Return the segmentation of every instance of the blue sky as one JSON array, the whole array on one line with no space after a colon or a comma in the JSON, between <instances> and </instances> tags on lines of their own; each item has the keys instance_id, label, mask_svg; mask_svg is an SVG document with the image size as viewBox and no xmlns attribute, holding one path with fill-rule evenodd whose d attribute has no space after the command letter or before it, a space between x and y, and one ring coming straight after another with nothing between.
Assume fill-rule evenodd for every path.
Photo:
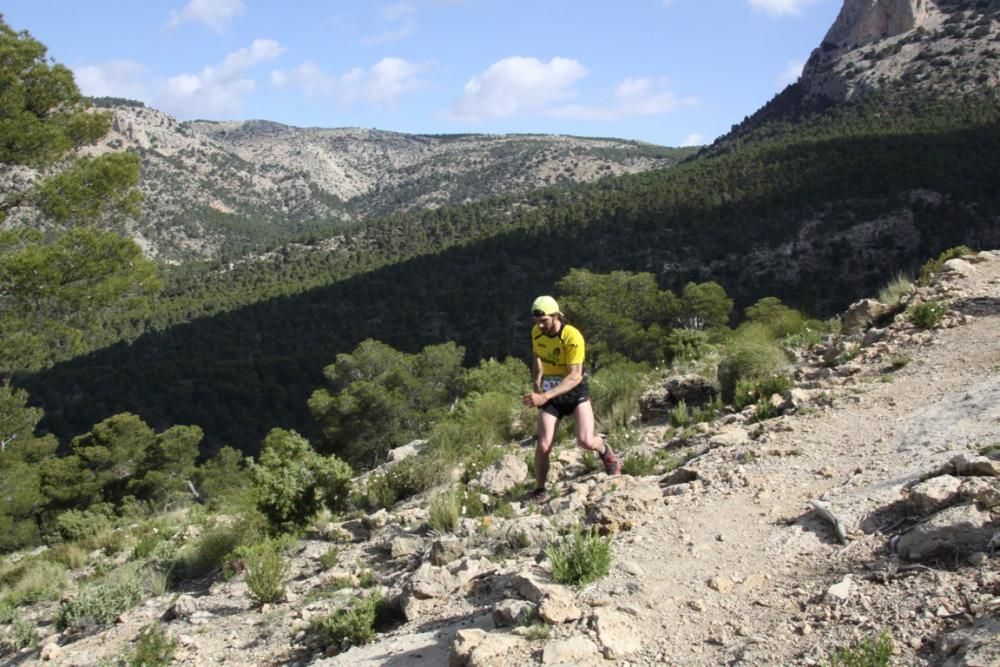
<instances>
[{"instance_id":1,"label":"blue sky","mask_svg":"<svg viewBox=\"0 0 1000 667\"><path fill-rule=\"evenodd\" d=\"M264 119L302 127L368 127L411 133L537 133L626 138L673 146L709 142L749 115L797 77L812 49L818 46L842 6L841 0L405 0L384 2L345 0L2 0L0 11L11 28L28 31L49 48L49 56L73 69L84 94L129 97L183 119Z\"/></svg>"}]
</instances>

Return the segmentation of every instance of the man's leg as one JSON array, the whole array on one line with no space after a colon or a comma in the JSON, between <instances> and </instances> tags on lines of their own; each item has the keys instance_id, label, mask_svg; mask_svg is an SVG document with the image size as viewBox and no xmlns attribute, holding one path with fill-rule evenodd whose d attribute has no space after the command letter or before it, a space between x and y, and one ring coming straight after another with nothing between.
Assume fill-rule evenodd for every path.
<instances>
[{"instance_id":1,"label":"man's leg","mask_svg":"<svg viewBox=\"0 0 1000 667\"><path fill-rule=\"evenodd\" d=\"M545 489L549 466L549 458L558 422L557 417L542 410L538 410L538 431L535 455L535 465L536 489Z\"/></svg>"},{"instance_id":2,"label":"man's leg","mask_svg":"<svg viewBox=\"0 0 1000 667\"><path fill-rule=\"evenodd\" d=\"M577 405L574 414L577 441L580 447L593 451L600 457L608 475L616 475L620 474L621 467L613 451L596 432L594 415L591 401L589 399Z\"/></svg>"}]
</instances>

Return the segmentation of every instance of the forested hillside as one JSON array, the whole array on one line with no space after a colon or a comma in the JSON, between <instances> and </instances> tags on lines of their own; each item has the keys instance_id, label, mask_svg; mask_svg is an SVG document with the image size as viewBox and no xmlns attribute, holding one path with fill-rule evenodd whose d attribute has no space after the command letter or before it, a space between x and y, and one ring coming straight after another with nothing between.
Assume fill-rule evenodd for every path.
<instances>
[{"instance_id":1,"label":"forested hillside","mask_svg":"<svg viewBox=\"0 0 1000 667\"><path fill-rule=\"evenodd\" d=\"M345 215L332 230L295 207L314 193L298 176L268 181L248 166L262 133L290 137L290 128L240 124L178 129L156 111L125 104L163 122L131 130L81 96L69 69L48 59L44 45L0 21L0 550L0 604L0 651L22 662L41 643L47 660L138 608L144 616L139 637L131 629L121 662L153 664L138 653L159 651L169 663L175 645L160 623L185 618L247 625L238 608L217 600L207 618L180 591L206 597L232 574L262 636L280 637L282 662L363 643L404 617L416 623L430 586L415 561L436 550L407 537L457 533L494 554L510 549L533 568L541 555L556 563L566 523L539 530L540 507L522 504L536 458L525 454L537 416L521 399L529 384L529 306L539 294L552 294L585 334L596 424L626 466L622 477L593 483L594 456L559 459L560 473L573 479L552 500L576 520L604 503L660 507L675 485L697 500L705 487L741 507L738 523L782 529L788 522L758 519L770 493L781 493L787 508L803 504L798 482L810 478L818 498L837 478L853 488L861 460L884 481L896 446L888 426L911 407L888 400L878 429L855 434L860 383L888 383L919 354L903 392L922 405L940 380L919 374L939 364L933 329L973 323L959 339L975 347L994 334L996 255L973 250L1000 247L1000 107L995 80L955 67L963 86L943 94L901 76L839 100L816 98L804 79L707 149L674 165L680 154L636 145L623 150L668 162L667 168L539 189L517 187L473 198L460 160L441 194L433 171L401 170L397 190L370 189L373 217ZM214 247L207 261L157 265L137 233L143 191L165 237ZM1000 37L993 3L947 2L937 20L950 41L960 26L975 26L978 55ZM177 193L195 181L212 193L214 170L237 185L187 228L167 224L194 211ZM294 550L318 582L293 591L302 611L291 625L285 589ZM853 406L845 421L805 448L798 441L815 435L810 418L836 401ZM369 516L434 489L434 498L394 526ZM795 637L814 635L810 622L858 625L825 609L795 619ZM693 553L689 530L647 533L646 545L675 540L681 560ZM748 472L756 457L787 461L792 486L775 483L764 467ZM483 475L503 460L515 470L501 488L487 490ZM773 588L774 600L819 600L827 586L809 590ZM722 539L697 513L718 511L693 507L690 520L714 551ZM290 227L269 237L258 228L288 205ZM828 467L826 449L842 445L841 426L851 434L853 450ZM717 450L707 477L677 467ZM701 598L669 601L684 618L707 609ZM169 174L154 198L142 179L144 168ZM479 576L457 553L448 581ZM468 137L394 139L456 148ZM144 143L141 151L108 145L109 131ZM325 552L301 553L299 537L322 536ZM500 145L534 151L546 141L520 136ZM726 543L735 572L745 531ZM259 612L267 603L289 622L280 629ZM954 357L949 387L961 387L963 358ZM418 439L406 458L386 463L389 452ZM933 602L906 622L940 617ZM878 297L840 317L837 312L860 297ZM795 435L776 416L802 415ZM260 203L271 186L292 198ZM800 569L799 549L787 549L790 570ZM340 196L316 201L344 213ZM364 635L343 634L344 614ZM717 578L708 596L735 587ZM835 570L826 543L816 557ZM693 403L670 393L680 381ZM974 277L957 294L955 274ZM589 533L609 553L612 538ZM377 525L386 533L360 547ZM487 172L506 179L510 163ZM284 243L288 229L309 234ZM768 452L780 432L788 444ZM872 615L866 597L854 611ZM394 564L375 567L388 551Z\"/></svg>"},{"instance_id":2,"label":"forested hillside","mask_svg":"<svg viewBox=\"0 0 1000 667\"><path fill-rule=\"evenodd\" d=\"M316 434L305 400L322 381L321 368L369 336L407 351L451 339L466 348L469 363L485 357L524 356L525 304L575 267L601 272L620 270L652 272L664 287L678 291L689 282L717 281L742 307L770 294L824 316L885 283L895 273L913 271L925 258L957 244L988 247L999 242L994 175L1000 167L1000 131L996 99L991 95L954 100L886 93L830 109L767 139L668 170L613 180L589 188L541 192L511 215L506 201L399 216L372 223L351 242L365 244L363 252L340 252L308 247L277 254L268 261L178 278L176 297L159 304L156 315L164 325L196 315L234 309L166 329L60 365L23 381L46 409L49 426L65 437L110 414L131 410L158 426L193 422L206 428L206 443L252 447L271 426L278 425Z\"/></svg>"}]
</instances>

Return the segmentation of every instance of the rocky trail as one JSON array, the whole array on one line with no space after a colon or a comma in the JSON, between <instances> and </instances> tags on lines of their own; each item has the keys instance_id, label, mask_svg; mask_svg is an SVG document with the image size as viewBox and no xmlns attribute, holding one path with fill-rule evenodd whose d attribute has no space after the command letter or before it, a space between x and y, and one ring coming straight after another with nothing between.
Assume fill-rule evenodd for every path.
<instances>
[{"instance_id":1,"label":"rocky trail","mask_svg":"<svg viewBox=\"0 0 1000 667\"><path fill-rule=\"evenodd\" d=\"M913 290L909 299L943 301L949 310L939 328L919 330L902 314L815 348L796 363L796 389L773 401L781 416L753 424L750 411L702 425L683 443L670 440L661 419L645 422L636 452L680 449L697 452L695 457L665 475L609 477L586 469L579 451L562 444L549 481L558 479L555 497L540 507L514 502L511 518L465 519L455 535L437 535L426 528L428 496L417 497L386 511L326 527L303 542L295 558L286 602L255 608L240 576L197 590L150 599L112 626L85 637L51 634L36 651L19 654L0 664L93 665L120 653L145 625L159 618L178 643L175 665L299 665L821 665L833 650L886 631L894 645L893 665L1000 665L1000 537L1000 322L1000 251L949 261L935 284ZM368 576L398 608L399 623L362 646L315 646L306 633L310 621L367 592L359 582ZM555 585L542 546L578 522L598 527L613 539L611 575L581 589ZM483 489L495 492L524 477L524 449L479 476ZM341 545L339 564L327 570L319 561L332 542ZM841 541L832 520L840 520L846 534ZM333 581L356 584L333 591Z\"/></svg>"}]
</instances>

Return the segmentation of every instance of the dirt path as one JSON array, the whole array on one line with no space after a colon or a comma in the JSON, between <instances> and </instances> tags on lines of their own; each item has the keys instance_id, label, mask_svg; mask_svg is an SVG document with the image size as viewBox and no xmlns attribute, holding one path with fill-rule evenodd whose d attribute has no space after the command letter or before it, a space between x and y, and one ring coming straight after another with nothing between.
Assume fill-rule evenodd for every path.
<instances>
[{"instance_id":1,"label":"dirt path","mask_svg":"<svg viewBox=\"0 0 1000 667\"><path fill-rule=\"evenodd\" d=\"M892 566L885 533L871 531L869 517L900 499L902 486L960 453L975 453L982 446L1000 442L1000 296L1000 260L977 264L968 280L960 280L959 308L977 313L969 323L936 332L924 342L906 346L897 354L907 354L912 361L885 381L862 379L834 399L834 406L814 416L782 418L768 424L768 433L746 447L715 450L696 466L706 478L729 481L705 486L701 492L670 498L659 514L625 539L617 554L645 573L630 594L631 579L617 574L606 585L607 592L627 597L640 611L644 650L634 664L791 664L825 660L830 647L894 625L904 665L920 662L912 647L922 647L924 625L902 623L920 604L906 588L867 591L864 581L846 602L829 603L825 590L851 573L855 582L873 569ZM809 501L824 500L845 520L851 539L846 548L836 540L830 524L816 517ZM879 607L897 608L893 614L878 613Z\"/></svg>"}]
</instances>

